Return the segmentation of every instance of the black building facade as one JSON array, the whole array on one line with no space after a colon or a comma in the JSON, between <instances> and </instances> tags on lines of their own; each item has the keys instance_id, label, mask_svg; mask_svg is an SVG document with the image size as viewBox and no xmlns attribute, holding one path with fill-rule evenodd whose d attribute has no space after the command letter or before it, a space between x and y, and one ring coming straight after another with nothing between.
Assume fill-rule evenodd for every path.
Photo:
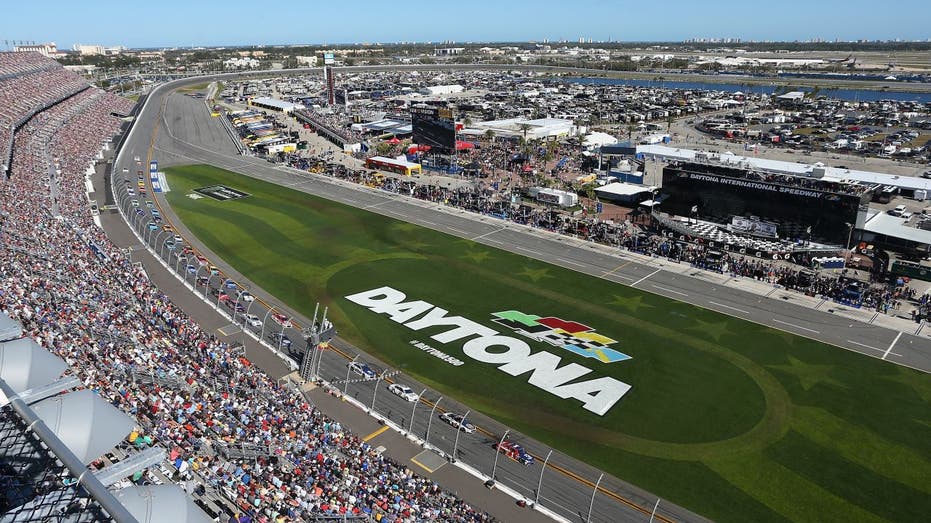
<instances>
[{"instance_id":1,"label":"black building facade","mask_svg":"<svg viewBox=\"0 0 931 523\"><path fill-rule=\"evenodd\" d=\"M731 225L735 229L753 229L748 232L791 240L806 240L835 245L845 245L851 231L850 223L855 228L862 228L865 223L871 193L866 188L809 178L758 172L742 168L704 163L678 163L666 166L663 170L660 211L674 215L692 217L724 225Z\"/></svg>"}]
</instances>

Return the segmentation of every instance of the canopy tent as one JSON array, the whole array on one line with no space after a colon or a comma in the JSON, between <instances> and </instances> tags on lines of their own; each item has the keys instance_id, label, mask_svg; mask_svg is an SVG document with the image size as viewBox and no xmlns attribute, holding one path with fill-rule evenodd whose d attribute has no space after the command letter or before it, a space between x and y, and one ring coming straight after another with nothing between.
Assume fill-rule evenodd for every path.
<instances>
[{"instance_id":1,"label":"canopy tent","mask_svg":"<svg viewBox=\"0 0 931 523\"><path fill-rule=\"evenodd\" d=\"M423 145L411 144L408 149L408 154L411 154L419 152L428 152L433 148L428 145Z\"/></svg>"}]
</instances>

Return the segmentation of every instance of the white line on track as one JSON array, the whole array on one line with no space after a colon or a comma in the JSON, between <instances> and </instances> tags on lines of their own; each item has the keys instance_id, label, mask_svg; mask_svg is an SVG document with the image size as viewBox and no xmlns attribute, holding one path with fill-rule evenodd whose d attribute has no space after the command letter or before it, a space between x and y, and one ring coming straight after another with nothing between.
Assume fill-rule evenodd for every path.
<instances>
[{"instance_id":1,"label":"white line on track","mask_svg":"<svg viewBox=\"0 0 931 523\"><path fill-rule=\"evenodd\" d=\"M475 237L471 238L472 241L476 241L480 239L505 229L505 227L502 227L486 233L485 233Z\"/></svg>"},{"instance_id":2,"label":"white line on track","mask_svg":"<svg viewBox=\"0 0 931 523\"><path fill-rule=\"evenodd\" d=\"M884 361L889 354L890 354L893 348L896 344L902 335L903 333L900 331L890 345L882 357Z\"/></svg>"},{"instance_id":3,"label":"white line on track","mask_svg":"<svg viewBox=\"0 0 931 523\"><path fill-rule=\"evenodd\" d=\"M723 304L713 301L708 300L710 301L707 302L712 305L716 305L716 306L746 314L750 314L750 312L743 309Z\"/></svg>"},{"instance_id":4,"label":"white line on track","mask_svg":"<svg viewBox=\"0 0 931 523\"><path fill-rule=\"evenodd\" d=\"M820 331L819 331L802 326L792 323L786 322L775 318L771 321L781 324L799 329L817 334L820 334Z\"/></svg>"},{"instance_id":5,"label":"white line on track","mask_svg":"<svg viewBox=\"0 0 931 523\"><path fill-rule=\"evenodd\" d=\"M453 227L447 226L446 229L453 232L458 234L459 235L468 235L469 233L460 229Z\"/></svg>"},{"instance_id":6,"label":"white line on track","mask_svg":"<svg viewBox=\"0 0 931 523\"><path fill-rule=\"evenodd\" d=\"M653 272L645 276L631 284L631 286L635 286L640 283L661 271L662 269L660 268L658 269L657 269Z\"/></svg>"},{"instance_id":7,"label":"white line on track","mask_svg":"<svg viewBox=\"0 0 931 523\"><path fill-rule=\"evenodd\" d=\"M885 352L885 350L880 348L865 344L852 340L846 340L848 343L879 352ZM889 353L893 355L900 356L902 355L892 352Z\"/></svg>"},{"instance_id":8,"label":"white line on track","mask_svg":"<svg viewBox=\"0 0 931 523\"><path fill-rule=\"evenodd\" d=\"M515 245L514 248L521 251L529 253L542 258L543 254L537 251L525 248L521 246Z\"/></svg>"},{"instance_id":9,"label":"white line on track","mask_svg":"<svg viewBox=\"0 0 931 523\"><path fill-rule=\"evenodd\" d=\"M394 200L385 200L374 204L370 204L370 205L364 207L364 209L369 209L374 208L389 202L393 201Z\"/></svg>"},{"instance_id":10,"label":"white line on track","mask_svg":"<svg viewBox=\"0 0 931 523\"><path fill-rule=\"evenodd\" d=\"M654 284L652 284L652 287L668 292L683 296L688 296L688 294L678 291L662 286ZM636 284L631 284L634 285Z\"/></svg>"},{"instance_id":11,"label":"white line on track","mask_svg":"<svg viewBox=\"0 0 931 523\"><path fill-rule=\"evenodd\" d=\"M559 257L555 258L564 263L580 267L586 267L586 265L574 261Z\"/></svg>"}]
</instances>

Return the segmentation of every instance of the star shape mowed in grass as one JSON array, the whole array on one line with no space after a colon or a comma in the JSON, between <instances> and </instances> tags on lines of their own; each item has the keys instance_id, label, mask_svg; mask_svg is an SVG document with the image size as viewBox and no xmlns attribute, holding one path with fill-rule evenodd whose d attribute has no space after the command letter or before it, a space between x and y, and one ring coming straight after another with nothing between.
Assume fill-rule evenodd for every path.
<instances>
[{"instance_id":1,"label":"star shape mowed in grass","mask_svg":"<svg viewBox=\"0 0 931 523\"><path fill-rule=\"evenodd\" d=\"M536 283L545 278L552 278L553 276L549 274L549 268L532 269L529 267L525 267L522 271L516 274L521 276L525 276L531 280Z\"/></svg>"},{"instance_id":2,"label":"star shape mowed in grass","mask_svg":"<svg viewBox=\"0 0 931 523\"><path fill-rule=\"evenodd\" d=\"M895 381L912 389L923 401L931 403L931 376L917 371L913 371L904 367L896 366L897 373L890 376L883 376L884 379Z\"/></svg>"},{"instance_id":3,"label":"star shape mowed in grass","mask_svg":"<svg viewBox=\"0 0 931 523\"><path fill-rule=\"evenodd\" d=\"M698 331L709 336L716 341L720 341L721 337L725 335L733 335L737 333L729 329L731 321L724 320L717 322L710 322L695 318L696 325L684 328L687 330L691 330Z\"/></svg>"},{"instance_id":4,"label":"star shape mowed in grass","mask_svg":"<svg viewBox=\"0 0 931 523\"><path fill-rule=\"evenodd\" d=\"M462 256L470 260L475 263L481 263L492 257L489 251L481 250L476 250L474 251L470 251Z\"/></svg>"},{"instance_id":5,"label":"star shape mowed in grass","mask_svg":"<svg viewBox=\"0 0 931 523\"><path fill-rule=\"evenodd\" d=\"M636 312L642 308L655 308L655 306L648 303L644 303L642 295L624 297L614 294L612 300L606 303L609 305L613 305L624 309L632 313Z\"/></svg>"},{"instance_id":6,"label":"star shape mowed in grass","mask_svg":"<svg viewBox=\"0 0 931 523\"><path fill-rule=\"evenodd\" d=\"M822 383L834 385L843 388L847 388L847 386L828 375L835 365L823 365L806 363L788 354L789 365L768 365L768 367L796 377L804 390L809 391L815 386Z\"/></svg>"}]
</instances>

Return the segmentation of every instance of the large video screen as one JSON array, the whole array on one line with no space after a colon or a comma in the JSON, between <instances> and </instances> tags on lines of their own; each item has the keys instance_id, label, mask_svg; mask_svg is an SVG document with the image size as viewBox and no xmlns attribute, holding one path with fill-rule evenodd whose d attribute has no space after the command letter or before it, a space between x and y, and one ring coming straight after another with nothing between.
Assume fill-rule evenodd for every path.
<instances>
[{"instance_id":1,"label":"large video screen","mask_svg":"<svg viewBox=\"0 0 931 523\"><path fill-rule=\"evenodd\" d=\"M668 166L663 170L662 201L660 208L663 212L679 216L692 217L721 224L730 224L732 230L769 237L776 236L791 240L808 240L835 245L846 245L851 224L858 228L864 225L869 196L824 191L809 187L798 187L728 176L723 172L716 172L714 167L689 165L685 166ZM750 231L740 231L742 225L745 230L749 224Z\"/></svg>"},{"instance_id":2,"label":"large video screen","mask_svg":"<svg viewBox=\"0 0 931 523\"><path fill-rule=\"evenodd\" d=\"M413 140L415 144L431 146L431 152L450 153L455 150L455 122L451 109L434 107L411 107Z\"/></svg>"}]
</instances>

